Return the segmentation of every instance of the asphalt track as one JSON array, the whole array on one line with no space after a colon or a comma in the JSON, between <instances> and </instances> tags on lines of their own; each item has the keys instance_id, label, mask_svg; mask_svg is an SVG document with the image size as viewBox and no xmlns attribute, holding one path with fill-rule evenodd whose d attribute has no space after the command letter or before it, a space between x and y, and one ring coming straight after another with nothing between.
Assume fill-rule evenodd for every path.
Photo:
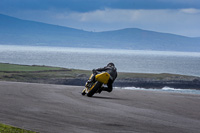
<instances>
[{"instance_id":1,"label":"asphalt track","mask_svg":"<svg viewBox=\"0 0 200 133\"><path fill-rule=\"evenodd\" d=\"M0 81L0 123L7 124L43 133L198 133L200 130L200 95L184 94L135 90L124 90L116 89L111 93L103 92L101 95L97 94L91 98L82 95L80 93L83 87L73 86L55 85L45 84L23 83Z\"/></svg>"}]
</instances>

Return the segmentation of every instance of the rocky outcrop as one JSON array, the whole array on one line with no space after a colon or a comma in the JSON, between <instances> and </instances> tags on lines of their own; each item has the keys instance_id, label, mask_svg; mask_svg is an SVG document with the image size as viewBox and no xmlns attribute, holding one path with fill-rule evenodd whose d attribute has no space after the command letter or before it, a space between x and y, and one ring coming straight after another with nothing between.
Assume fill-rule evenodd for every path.
<instances>
[{"instance_id":1,"label":"rocky outcrop","mask_svg":"<svg viewBox=\"0 0 200 133\"><path fill-rule=\"evenodd\" d=\"M168 87L184 89L199 89L200 91L200 80L194 79L196 80L187 81L181 80L177 80L161 81L163 80L159 81L147 80L146 81L142 80L126 79L125 80L123 79L118 79L120 80L115 80L117 81L113 84L116 86L119 87L133 87L150 88L155 88L159 89L167 86Z\"/></svg>"},{"instance_id":2,"label":"rocky outcrop","mask_svg":"<svg viewBox=\"0 0 200 133\"><path fill-rule=\"evenodd\" d=\"M146 80L142 79L129 78L127 79L116 79L116 80L113 85L115 87L132 87L149 88L153 88L160 89L167 86L168 87L184 89L199 89L200 91L200 79L186 80L156 80L150 79ZM72 78L68 79L64 79L54 80L48 83L60 84L69 85L73 85L84 86L86 81L87 81L87 78Z\"/></svg>"}]
</instances>

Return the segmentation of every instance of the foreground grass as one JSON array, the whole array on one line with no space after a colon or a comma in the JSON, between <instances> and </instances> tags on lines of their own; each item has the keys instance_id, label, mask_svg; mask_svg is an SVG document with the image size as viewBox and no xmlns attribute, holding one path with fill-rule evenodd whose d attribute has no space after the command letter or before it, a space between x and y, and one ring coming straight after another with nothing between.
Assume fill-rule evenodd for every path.
<instances>
[{"instance_id":1,"label":"foreground grass","mask_svg":"<svg viewBox=\"0 0 200 133\"><path fill-rule=\"evenodd\" d=\"M32 131L31 131L19 128L7 125L3 124L0 123L0 133L37 133Z\"/></svg>"}]
</instances>

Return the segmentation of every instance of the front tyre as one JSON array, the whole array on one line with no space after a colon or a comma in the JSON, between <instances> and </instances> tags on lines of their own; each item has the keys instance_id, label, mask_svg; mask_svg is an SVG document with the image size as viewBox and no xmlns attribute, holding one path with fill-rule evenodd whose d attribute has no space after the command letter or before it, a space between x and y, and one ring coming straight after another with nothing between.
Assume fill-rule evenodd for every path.
<instances>
[{"instance_id":1,"label":"front tyre","mask_svg":"<svg viewBox=\"0 0 200 133\"><path fill-rule=\"evenodd\" d=\"M86 94L85 90L87 89L84 89L81 94L84 96Z\"/></svg>"},{"instance_id":2,"label":"front tyre","mask_svg":"<svg viewBox=\"0 0 200 133\"><path fill-rule=\"evenodd\" d=\"M98 90L102 85L103 84L97 81L94 85L94 86L91 87L91 89L87 94L88 97L92 97Z\"/></svg>"}]
</instances>

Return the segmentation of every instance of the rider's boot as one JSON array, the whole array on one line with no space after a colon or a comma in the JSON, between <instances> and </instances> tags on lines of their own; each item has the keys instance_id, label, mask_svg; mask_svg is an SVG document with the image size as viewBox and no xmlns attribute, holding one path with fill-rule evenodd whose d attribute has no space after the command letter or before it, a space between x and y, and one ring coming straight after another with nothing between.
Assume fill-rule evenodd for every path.
<instances>
[{"instance_id":1,"label":"rider's boot","mask_svg":"<svg viewBox=\"0 0 200 133\"><path fill-rule=\"evenodd\" d=\"M98 91L99 95L102 91L106 91L105 87L101 87Z\"/></svg>"},{"instance_id":2,"label":"rider's boot","mask_svg":"<svg viewBox=\"0 0 200 133\"><path fill-rule=\"evenodd\" d=\"M99 95L102 91L106 91L110 93L112 90L111 90L107 87L101 87L98 91Z\"/></svg>"}]
</instances>

